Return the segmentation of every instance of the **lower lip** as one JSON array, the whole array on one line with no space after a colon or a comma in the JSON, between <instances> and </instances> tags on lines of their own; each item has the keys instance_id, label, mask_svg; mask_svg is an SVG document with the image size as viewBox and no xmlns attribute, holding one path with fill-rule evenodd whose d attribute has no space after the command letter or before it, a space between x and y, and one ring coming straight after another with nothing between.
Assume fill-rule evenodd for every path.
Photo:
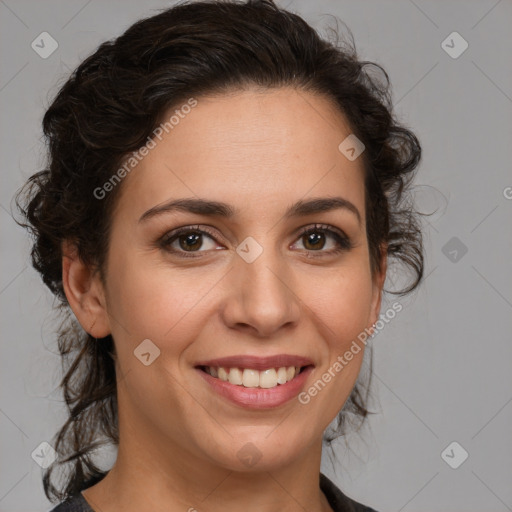
<instances>
[{"instance_id":1,"label":"lower lip","mask_svg":"<svg viewBox=\"0 0 512 512\"><path fill-rule=\"evenodd\" d=\"M195 368L211 387L215 392L240 406L251 409L264 409L277 407L296 397L300 392L313 369L313 366L308 366L292 380L282 385L279 384L272 388L250 388L239 385L234 385L226 381L213 377L199 368Z\"/></svg>"}]
</instances>

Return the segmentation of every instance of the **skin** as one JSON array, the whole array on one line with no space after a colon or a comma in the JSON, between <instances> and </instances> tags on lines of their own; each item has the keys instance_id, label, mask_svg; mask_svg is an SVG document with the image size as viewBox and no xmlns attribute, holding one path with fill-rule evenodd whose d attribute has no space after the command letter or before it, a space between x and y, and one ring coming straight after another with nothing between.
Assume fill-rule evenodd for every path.
<instances>
[{"instance_id":1,"label":"skin","mask_svg":"<svg viewBox=\"0 0 512 512\"><path fill-rule=\"evenodd\" d=\"M121 196L113 217L105 280L80 261L72 244L63 244L63 284L71 307L84 329L98 339L112 333L117 353L120 443L116 465L102 481L82 493L95 510L104 512L153 510L243 511L331 511L318 485L323 432L345 403L357 379L365 350L361 350L306 406L294 399L277 408L256 411L242 408L213 393L194 368L199 360L242 354L273 355L282 353L309 356L316 366L304 389L308 388L349 348L353 340L378 319L386 265L384 251L382 273L371 275L366 231L362 158L350 162L337 147L351 132L345 119L325 97L288 88L264 90L252 89L198 99L198 104L122 181ZM143 212L168 200L194 196L228 203L240 211L231 220L178 211L138 222ZM158 246L157 239L180 226L210 226L216 238L205 235L195 249L197 258L181 257ZM346 208L289 219L283 218L285 210L296 201L336 195L351 201L360 213L361 222ZM353 248L328 256L337 243L329 233L314 246L297 230L319 223L341 229L351 240ZM146 367L132 353L144 339L150 339L162 351L152 364ZM236 247L250 235L263 247L262 255L249 264L236 253ZM251 468L238 459L237 452L250 441L262 456ZM175 240L172 246L183 255L186 245Z\"/></svg>"}]
</instances>

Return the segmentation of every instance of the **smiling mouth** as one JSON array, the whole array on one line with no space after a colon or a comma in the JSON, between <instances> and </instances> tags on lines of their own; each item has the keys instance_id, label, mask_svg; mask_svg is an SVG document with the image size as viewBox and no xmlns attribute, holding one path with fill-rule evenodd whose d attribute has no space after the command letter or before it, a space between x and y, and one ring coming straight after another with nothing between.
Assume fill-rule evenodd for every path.
<instances>
[{"instance_id":1,"label":"smiling mouth","mask_svg":"<svg viewBox=\"0 0 512 512\"><path fill-rule=\"evenodd\" d=\"M293 380L308 367L313 365L305 366L287 366L276 368L271 368L260 371L253 369L232 367L234 368L207 366L196 367L212 377L229 383L233 385L242 387L268 389L283 385Z\"/></svg>"}]
</instances>

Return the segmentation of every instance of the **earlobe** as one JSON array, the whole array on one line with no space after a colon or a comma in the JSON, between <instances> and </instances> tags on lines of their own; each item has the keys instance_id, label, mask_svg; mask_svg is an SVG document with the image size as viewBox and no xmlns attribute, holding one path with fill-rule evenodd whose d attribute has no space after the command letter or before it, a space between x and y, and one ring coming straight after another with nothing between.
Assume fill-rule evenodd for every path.
<instances>
[{"instance_id":1,"label":"earlobe","mask_svg":"<svg viewBox=\"0 0 512 512\"><path fill-rule=\"evenodd\" d=\"M84 330L96 338L102 338L111 333L110 329L103 286L98 272L80 259L76 245L69 241L63 241L62 246L62 277L63 287L70 307Z\"/></svg>"}]
</instances>

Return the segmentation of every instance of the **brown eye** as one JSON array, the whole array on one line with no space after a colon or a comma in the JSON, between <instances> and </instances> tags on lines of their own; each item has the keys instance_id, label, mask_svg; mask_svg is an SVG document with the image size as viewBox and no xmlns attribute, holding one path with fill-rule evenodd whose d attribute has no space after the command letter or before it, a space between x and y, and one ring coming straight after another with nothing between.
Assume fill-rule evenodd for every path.
<instances>
[{"instance_id":1,"label":"brown eye","mask_svg":"<svg viewBox=\"0 0 512 512\"><path fill-rule=\"evenodd\" d=\"M313 250L322 249L325 245L325 241L326 235L323 233L314 232L312 233L306 234L302 236L307 250Z\"/></svg>"},{"instance_id":2,"label":"brown eye","mask_svg":"<svg viewBox=\"0 0 512 512\"><path fill-rule=\"evenodd\" d=\"M203 252L218 247L212 234L204 228L200 229L193 227L183 227L166 234L159 242L159 246L166 251L186 257L196 257L195 253L199 253L198 256ZM210 241L211 246L208 247L206 241Z\"/></svg>"},{"instance_id":3,"label":"brown eye","mask_svg":"<svg viewBox=\"0 0 512 512\"><path fill-rule=\"evenodd\" d=\"M221 249L222 247L216 246L215 235L203 226L200 230L198 225L179 228L164 235L158 242L159 246L164 250L180 257L199 257L205 252L212 249ZM300 234L298 239L302 242L305 251L312 253L319 253L318 256L330 255L351 249L352 244L349 238L342 232L328 226L316 226L304 228ZM212 247L207 247L207 241L210 241Z\"/></svg>"},{"instance_id":4,"label":"brown eye","mask_svg":"<svg viewBox=\"0 0 512 512\"><path fill-rule=\"evenodd\" d=\"M327 226L316 226L305 228L300 234L300 238L306 251L317 252L331 254L351 249L352 245L350 239L342 233ZM329 239L333 240L330 249L328 246L327 250L323 250L328 244Z\"/></svg>"},{"instance_id":5,"label":"brown eye","mask_svg":"<svg viewBox=\"0 0 512 512\"><path fill-rule=\"evenodd\" d=\"M194 232L191 234L178 236L177 239L179 243L180 248L187 251L192 250L199 249L202 245L202 238L201 240L202 234L200 233Z\"/></svg>"}]
</instances>

